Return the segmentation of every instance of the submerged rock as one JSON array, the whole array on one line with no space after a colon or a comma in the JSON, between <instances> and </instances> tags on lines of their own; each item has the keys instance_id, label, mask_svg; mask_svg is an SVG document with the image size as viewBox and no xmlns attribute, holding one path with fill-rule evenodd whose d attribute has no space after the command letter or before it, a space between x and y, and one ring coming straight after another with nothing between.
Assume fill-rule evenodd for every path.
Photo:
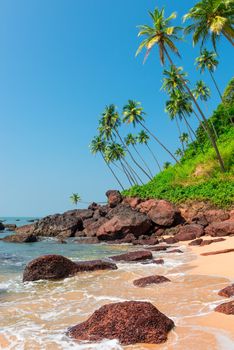
<instances>
[{"instance_id":1,"label":"submerged rock","mask_svg":"<svg viewBox=\"0 0 234 350\"><path fill-rule=\"evenodd\" d=\"M229 302L228 302L218 305L215 309L215 311L229 315L234 315L234 300Z\"/></svg>"},{"instance_id":2,"label":"submerged rock","mask_svg":"<svg viewBox=\"0 0 234 350\"><path fill-rule=\"evenodd\" d=\"M135 280L133 282L134 285L140 287L146 287L148 285L154 284L158 284L167 282L171 282L169 281L171 280L163 276L159 275L151 275L153 276L149 276Z\"/></svg>"},{"instance_id":3,"label":"submerged rock","mask_svg":"<svg viewBox=\"0 0 234 350\"><path fill-rule=\"evenodd\" d=\"M74 262L60 255L45 255L31 261L26 267L23 274L23 282L29 281L44 280L56 280L65 278L73 276L79 272L99 270L113 269L117 269L116 265L110 262L101 260L86 261Z\"/></svg>"},{"instance_id":4,"label":"submerged rock","mask_svg":"<svg viewBox=\"0 0 234 350\"><path fill-rule=\"evenodd\" d=\"M10 235L3 238L3 241L14 243L33 243L38 241L38 238L33 234L16 234L14 235Z\"/></svg>"},{"instance_id":5,"label":"submerged rock","mask_svg":"<svg viewBox=\"0 0 234 350\"><path fill-rule=\"evenodd\" d=\"M151 259L153 258L152 253L149 251L137 251L133 252L130 252L114 256L112 256L109 258L115 261L140 261L144 260Z\"/></svg>"},{"instance_id":6,"label":"submerged rock","mask_svg":"<svg viewBox=\"0 0 234 350\"><path fill-rule=\"evenodd\" d=\"M234 296L234 284L231 285L224 288L218 292L218 295L225 297L230 297Z\"/></svg>"},{"instance_id":7,"label":"submerged rock","mask_svg":"<svg viewBox=\"0 0 234 350\"><path fill-rule=\"evenodd\" d=\"M104 339L118 339L122 345L126 345L140 343L160 344L166 341L168 332L174 327L174 322L161 312L149 302L131 301L117 303L104 305L96 311L93 314L88 320L69 329L68 331L68 335L76 340L91 341L100 341Z\"/></svg>"}]
</instances>

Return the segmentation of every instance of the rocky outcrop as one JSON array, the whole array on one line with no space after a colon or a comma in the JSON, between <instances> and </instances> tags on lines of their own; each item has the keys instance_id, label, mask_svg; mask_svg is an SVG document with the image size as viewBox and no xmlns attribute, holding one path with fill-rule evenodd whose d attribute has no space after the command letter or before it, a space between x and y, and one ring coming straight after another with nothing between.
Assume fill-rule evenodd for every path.
<instances>
[{"instance_id":1,"label":"rocky outcrop","mask_svg":"<svg viewBox=\"0 0 234 350\"><path fill-rule=\"evenodd\" d=\"M129 205L131 208L136 209L137 207L142 201L140 198L134 197L126 197L123 199L123 203Z\"/></svg>"},{"instance_id":2,"label":"rocky outcrop","mask_svg":"<svg viewBox=\"0 0 234 350\"><path fill-rule=\"evenodd\" d=\"M100 217L97 221L94 221L87 223L86 224L84 231L82 231L83 235L89 237L93 237L97 236L98 229L109 220L104 217Z\"/></svg>"},{"instance_id":3,"label":"rocky outcrop","mask_svg":"<svg viewBox=\"0 0 234 350\"><path fill-rule=\"evenodd\" d=\"M74 262L60 255L45 255L31 261L26 267L23 274L23 282L29 281L46 280L57 280L62 279L73 276L79 272L99 270L113 269L117 269L117 267L114 263L107 261L100 260L86 261Z\"/></svg>"},{"instance_id":4,"label":"rocky outcrop","mask_svg":"<svg viewBox=\"0 0 234 350\"><path fill-rule=\"evenodd\" d=\"M215 222L222 222L229 219L230 217L229 213L226 211L219 209L214 209L212 210L206 210L204 214L206 219L208 223L209 224Z\"/></svg>"},{"instance_id":5,"label":"rocky outcrop","mask_svg":"<svg viewBox=\"0 0 234 350\"><path fill-rule=\"evenodd\" d=\"M224 288L218 292L218 295L225 297L233 297L234 295L234 284L231 285Z\"/></svg>"},{"instance_id":6,"label":"rocky outcrop","mask_svg":"<svg viewBox=\"0 0 234 350\"><path fill-rule=\"evenodd\" d=\"M170 202L163 200L157 200L159 201L155 201L155 206L154 204L148 212L148 214L149 218L156 224L160 226L169 227L170 227L176 223L182 222L183 220L181 216L179 211Z\"/></svg>"},{"instance_id":7,"label":"rocky outcrop","mask_svg":"<svg viewBox=\"0 0 234 350\"><path fill-rule=\"evenodd\" d=\"M229 302L228 302L218 305L215 309L216 313L217 312L223 313L229 315L234 315L234 300Z\"/></svg>"},{"instance_id":8,"label":"rocky outcrop","mask_svg":"<svg viewBox=\"0 0 234 350\"><path fill-rule=\"evenodd\" d=\"M33 234L16 234L14 235L10 235L3 238L3 241L13 243L33 243L38 241L38 237Z\"/></svg>"},{"instance_id":9,"label":"rocky outcrop","mask_svg":"<svg viewBox=\"0 0 234 350\"><path fill-rule=\"evenodd\" d=\"M111 208L115 207L122 202L122 196L120 192L116 190L110 190L106 192L106 195L108 199L108 203L110 207Z\"/></svg>"},{"instance_id":10,"label":"rocky outcrop","mask_svg":"<svg viewBox=\"0 0 234 350\"><path fill-rule=\"evenodd\" d=\"M214 222L207 226L205 230L206 234L215 237L220 237L224 236L233 235L234 233L234 221L228 220L229 221L219 222Z\"/></svg>"},{"instance_id":11,"label":"rocky outcrop","mask_svg":"<svg viewBox=\"0 0 234 350\"><path fill-rule=\"evenodd\" d=\"M134 252L130 252L123 254L112 256L109 258L115 261L122 261L131 262L140 261L144 260L151 259L153 258L152 253L149 251L136 251Z\"/></svg>"},{"instance_id":12,"label":"rocky outcrop","mask_svg":"<svg viewBox=\"0 0 234 350\"><path fill-rule=\"evenodd\" d=\"M153 276L149 276L135 280L133 282L134 285L138 287L145 287L152 284L158 284L162 283L169 282L171 281L166 277L159 275L151 275Z\"/></svg>"},{"instance_id":13,"label":"rocky outcrop","mask_svg":"<svg viewBox=\"0 0 234 350\"><path fill-rule=\"evenodd\" d=\"M203 226L196 224L189 224L180 227L178 233L173 237L179 241L180 241L195 240L193 239L199 238L204 235L204 230Z\"/></svg>"},{"instance_id":14,"label":"rocky outcrop","mask_svg":"<svg viewBox=\"0 0 234 350\"><path fill-rule=\"evenodd\" d=\"M129 207L124 205L121 205L116 208L119 210L115 210L109 214L113 217L101 226L99 228L97 232L97 237L101 240L111 240L124 238L128 234L132 234L136 237L149 232L152 226L151 220L144 214L133 210Z\"/></svg>"},{"instance_id":15,"label":"rocky outcrop","mask_svg":"<svg viewBox=\"0 0 234 350\"><path fill-rule=\"evenodd\" d=\"M174 327L174 322L162 313L154 306L150 303L137 301L128 301L124 302L105 305L99 309L86 321L73 327L68 330L68 335L77 340L90 341L94 342L103 340L104 339L118 339L122 345L127 345L139 343L144 343L159 344L166 341L168 332Z\"/></svg>"},{"instance_id":16,"label":"rocky outcrop","mask_svg":"<svg viewBox=\"0 0 234 350\"><path fill-rule=\"evenodd\" d=\"M19 234L29 234L33 233L34 228L34 224L30 224L28 225L20 226L15 229L15 232Z\"/></svg>"}]
</instances>

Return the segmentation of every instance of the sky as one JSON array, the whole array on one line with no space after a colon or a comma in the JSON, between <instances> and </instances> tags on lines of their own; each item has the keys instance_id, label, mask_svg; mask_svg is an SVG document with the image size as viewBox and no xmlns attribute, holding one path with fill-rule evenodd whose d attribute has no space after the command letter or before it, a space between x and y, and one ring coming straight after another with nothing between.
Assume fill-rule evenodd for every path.
<instances>
[{"instance_id":1,"label":"sky","mask_svg":"<svg viewBox=\"0 0 234 350\"><path fill-rule=\"evenodd\" d=\"M123 105L130 99L140 101L146 113L146 125L174 152L179 146L177 129L164 112L167 96L161 89L163 68L160 64L157 49L153 50L143 66L143 54L135 58L135 53L140 42L137 25L144 24L151 24L148 12L156 7L165 7L167 15L176 10L178 17L175 24L181 25L181 18L196 1L182 0L178 1L162 0L48 0L0 0L0 207L0 216L41 216L67 210L73 207L68 197L74 192L79 194L84 202L105 201L105 190L119 188L117 183L100 157L91 155L89 148L90 141L97 133L98 120L106 105L114 103L120 113ZM174 58L175 63L183 67L188 72L191 84L202 78L211 88L212 98L204 109L208 116L217 106L219 99L208 74L200 75L194 65L194 59L199 55L199 47L193 48L191 38L186 37L184 41L177 44L183 59ZM220 64L215 75L222 92L230 79L233 59L231 46L225 39L221 39L218 46ZM161 164L170 160L167 154L151 140L150 144ZM155 174L157 170L152 158L145 148L138 149L151 167ZM122 134L141 131L123 127ZM197 124L191 117L191 123L195 128ZM126 189L129 184L121 177Z\"/></svg>"}]
</instances>

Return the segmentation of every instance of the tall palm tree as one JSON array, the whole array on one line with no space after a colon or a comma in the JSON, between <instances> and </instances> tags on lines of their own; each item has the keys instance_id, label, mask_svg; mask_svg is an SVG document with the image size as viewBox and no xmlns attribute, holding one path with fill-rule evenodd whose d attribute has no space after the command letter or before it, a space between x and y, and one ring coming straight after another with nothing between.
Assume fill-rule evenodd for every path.
<instances>
[{"instance_id":1,"label":"tall palm tree","mask_svg":"<svg viewBox=\"0 0 234 350\"><path fill-rule=\"evenodd\" d=\"M192 24L188 25L185 31L186 34L193 33L193 44L195 45L201 40L201 48L207 40L207 39L211 39L214 48L216 51L216 44L217 40L222 34L234 47L234 30L233 26L234 20L233 21L234 5L233 0L201 0L192 8L189 11L184 17L184 21L191 20Z\"/></svg>"},{"instance_id":2,"label":"tall palm tree","mask_svg":"<svg viewBox=\"0 0 234 350\"><path fill-rule=\"evenodd\" d=\"M196 61L197 67L201 73L204 73L206 69L207 69L216 88L221 100L222 100L222 95L218 85L214 77L214 71L215 71L217 67L219 62L218 62L216 53L211 51L206 50L208 49L203 49L200 56L196 58L195 63Z\"/></svg>"},{"instance_id":3,"label":"tall palm tree","mask_svg":"<svg viewBox=\"0 0 234 350\"><path fill-rule=\"evenodd\" d=\"M164 161L163 168L164 169L168 169L170 167L171 163L167 161L165 163Z\"/></svg>"},{"instance_id":4,"label":"tall palm tree","mask_svg":"<svg viewBox=\"0 0 234 350\"><path fill-rule=\"evenodd\" d=\"M139 151L137 150L136 145L138 141L137 137L133 135L130 132L125 138L125 142L127 146L130 146L131 145L134 149L137 154L138 154L139 158L140 158L147 169L148 170L152 180L153 176L153 175L148 165L144 159L141 155Z\"/></svg>"},{"instance_id":5,"label":"tall palm tree","mask_svg":"<svg viewBox=\"0 0 234 350\"><path fill-rule=\"evenodd\" d=\"M175 151L175 155L180 158L184 155L184 152L179 148Z\"/></svg>"},{"instance_id":6,"label":"tall palm tree","mask_svg":"<svg viewBox=\"0 0 234 350\"><path fill-rule=\"evenodd\" d=\"M82 201L81 200L81 198L78 193L73 193L70 197L71 202L77 206L78 202Z\"/></svg>"},{"instance_id":7,"label":"tall palm tree","mask_svg":"<svg viewBox=\"0 0 234 350\"><path fill-rule=\"evenodd\" d=\"M111 167L109 162L108 161L105 156L106 144L105 140L103 140L101 136L95 136L91 142L90 147L91 153L94 154L100 153L104 161L114 177L122 189L123 190L125 189L114 171Z\"/></svg>"},{"instance_id":8,"label":"tall palm tree","mask_svg":"<svg viewBox=\"0 0 234 350\"><path fill-rule=\"evenodd\" d=\"M186 133L182 133L180 137L181 142L184 144L184 143L187 144L188 144L189 140L188 134Z\"/></svg>"},{"instance_id":9,"label":"tall palm tree","mask_svg":"<svg viewBox=\"0 0 234 350\"><path fill-rule=\"evenodd\" d=\"M138 36L144 36L146 37L141 43L136 53L137 56L141 52L143 48L146 48L146 52L145 56L144 61L146 60L152 48L157 44L159 48L159 54L161 63L164 65L165 61L165 52L167 49L171 51L180 57L179 51L178 50L174 43L175 40L181 40L181 38L178 34L182 28L177 26L171 26L171 20L176 19L176 14L174 11L169 17L165 18L165 12L164 7L161 11L157 8L152 12L148 12L153 22L153 26L151 27L148 25L139 25L139 31Z\"/></svg>"},{"instance_id":10,"label":"tall palm tree","mask_svg":"<svg viewBox=\"0 0 234 350\"><path fill-rule=\"evenodd\" d=\"M132 100L128 100L128 104L126 104L123 108L123 122L124 122L128 124L132 123L134 127L139 123L156 141L176 162L178 162L177 160L167 147L145 126L144 121L144 117L145 113L142 108L140 102L137 102Z\"/></svg>"},{"instance_id":11,"label":"tall palm tree","mask_svg":"<svg viewBox=\"0 0 234 350\"><path fill-rule=\"evenodd\" d=\"M122 145L126 151L129 155L131 159L138 168L150 179L151 179L149 175L148 174L135 159L125 143L118 130L119 126L120 126L121 122L119 115L114 104L109 104L111 105L107 106L102 114L102 119L101 117L99 128L100 134L104 136L107 140L111 139L113 143L113 134L117 137L118 137Z\"/></svg>"},{"instance_id":12,"label":"tall palm tree","mask_svg":"<svg viewBox=\"0 0 234 350\"><path fill-rule=\"evenodd\" d=\"M153 157L159 169L160 172L161 170L161 168L158 160L154 153L151 149L148 144L148 142L150 138L147 132L143 130L141 130L138 135L137 137L139 144L142 144L146 146Z\"/></svg>"}]
</instances>

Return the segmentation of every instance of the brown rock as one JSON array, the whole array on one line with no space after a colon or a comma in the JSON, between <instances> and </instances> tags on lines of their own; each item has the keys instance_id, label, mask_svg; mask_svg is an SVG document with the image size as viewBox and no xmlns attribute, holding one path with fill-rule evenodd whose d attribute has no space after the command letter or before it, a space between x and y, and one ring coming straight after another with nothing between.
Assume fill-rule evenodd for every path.
<instances>
[{"instance_id":1,"label":"brown rock","mask_svg":"<svg viewBox=\"0 0 234 350\"><path fill-rule=\"evenodd\" d=\"M13 224L5 224L4 227L5 225L5 229L7 229L9 231L15 231L15 230L17 227L17 225Z\"/></svg>"},{"instance_id":2,"label":"brown rock","mask_svg":"<svg viewBox=\"0 0 234 350\"><path fill-rule=\"evenodd\" d=\"M151 259L153 258L152 253L149 251L136 251L132 252L129 252L127 253L114 256L112 256L109 258L115 261L140 261L144 260Z\"/></svg>"},{"instance_id":3,"label":"brown rock","mask_svg":"<svg viewBox=\"0 0 234 350\"><path fill-rule=\"evenodd\" d=\"M74 242L80 244L96 244L100 242L97 238L98 237L82 237L75 239Z\"/></svg>"},{"instance_id":4,"label":"brown rock","mask_svg":"<svg viewBox=\"0 0 234 350\"><path fill-rule=\"evenodd\" d=\"M228 302L218 305L215 309L215 311L229 315L234 315L234 300L229 302Z\"/></svg>"},{"instance_id":5,"label":"brown rock","mask_svg":"<svg viewBox=\"0 0 234 350\"><path fill-rule=\"evenodd\" d=\"M203 240L204 239L199 238L199 239L194 240L189 243L188 245L193 246L200 246L202 244Z\"/></svg>"},{"instance_id":6,"label":"brown rock","mask_svg":"<svg viewBox=\"0 0 234 350\"><path fill-rule=\"evenodd\" d=\"M147 248L148 249L152 251L165 251L172 246L168 245L170 246L163 245L159 245L159 246Z\"/></svg>"},{"instance_id":7,"label":"brown rock","mask_svg":"<svg viewBox=\"0 0 234 350\"><path fill-rule=\"evenodd\" d=\"M141 203L141 199L136 197L126 197L123 199L123 203L128 205L132 208L134 209Z\"/></svg>"},{"instance_id":8,"label":"brown rock","mask_svg":"<svg viewBox=\"0 0 234 350\"><path fill-rule=\"evenodd\" d=\"M234 296L234 284L231 285L224 288L218 292L218 295L225 297L230 297Z\"/></svg>"},{"instance_id":9,"label":"brown rock","mask_svg":"<svg viewBox=\"0 0 234 350\"><path fill-rule=\"evenodd\" d=\"M222 222L229 219L230 217L229 213L223 210L219 209L217 211L217 209L215 210L208 210L204 212L207 221L209 224L215 222Z\"/></svg>"},{"instance_id":10,"label":"brown rock","mask_svg":"<svg viewBox=\"0 0 234 350\"><path fill-rule=\"evenodd\" d=\"M127 302L116 303L103 306L95 312L88 320L69 329L68 334L69 336L78 340L96 341L100 341L104 339L118 339L122 345L126 345L140 343L146 343L157 344L165 342L167 339L167 334L174 326L174 322L154 307L151 303L135 301L125 301Z\"/></svg>"},{"instance_id":11,"label":"brown rock","mask_svg":"<svg viewBox=\"0 0 234 350\"><path fill-rule=\"evenodd\" d=\"M99 260L93 260L89 261L82 261L76 262L76 268L77 266L76 272L94 271L99 270L116 270L117 268L116 264L113 263L109 261Z\"/></svg>"},{"instance_id":12,"label":"brown rock","mask_svg":"<svg viewBox=\"0 0 234 350\"><path fill-rule=\"evenodd\" d=\"M165 238L162 240L168 244L173 244L178 243L179 240L174 237L167 237L169 238Z\"/></svg>"},{"instance_id":13,"label":"brown rock","mask_svg":"<svg viewBox=\"0 0 234 350\"><path fill-rule=\"evenodd\" d=\"M234 234L234 221L226 221L222 222L214 222L211 224L207 226L205 230L206 234L210 235L214 237L219 237L226 236Z\"/></svg>"},{"instance_id":14,"label":"brown rock","mask_svg":"<svg viewBox=\"0 0 234 350\"><path fill-rule=\"evenodd\" d=\"M203 240L203 243L202 241L201 246L209 245L216 242L220 242L226 240L222 238L216 238L218 239L208 240Z\"/></svg>"},{"instance_id":15,"label":"brown rock","mask_svg":"<svg viewBox=\"0 0 234 350\"><path fill-rule=\"evenodd\" d=\"M179 249L174 249L170 251L166 251L166 253L182 253L184 252Z\"/></svg>"},{"instance_id":16,"label":"brown rock","mask_svg":"<svg viewBox=\"0 0 234 350\"><path fill-rule=\"evenodd\" d=\"M152 223L146 215L133 210L129 206L121 205L114 209L115 215L108 221L101 226L99 228L97 232L97 237L101 240L109 240L120 239L124 238L128 234L134 234L135 237L139 237L141 235L149 232L152 226ZM113 212L109 214L112 216Z\"/></svg>"},{"instance_id":17,"label":"brown rock","mask_svg":"<svg viewBox=\"0 0 234 350\"><path fill-rule=\"evenodd\" d=\"M175 236L175 237L178 241L182 241L193 240L197 238L199 238L204 235L204 229L201 225L195 224L188 224L190 225L185 225L180 227L179 231Z\"/></svg>"},{"instance_id":18,"label":"brown rock","mask_svg":"<svg viewBox=\"0 0 234 350\"><path fill-rule=\"evenodd\" d=\"M164 264L164 259L157 259L153 260L153 263L158 264Z\"/></svg>"},{"instance_id":19,"label":"brown rock","mask_svg":"<svg viewBox=\"0 0 234 350\"><path fill-rule=\"evenodd\" d=\"M89 225L86 225L86 226L83 232L87 237L95 237L97 234L99 228L108 221L108 219L104 217L100 217L100 219L96 221L92 222L94 223L89 223Z\"/></svg>"},{"instance_id":20,"label":"brown rock","mask_svg":"<svg viewBox=\"0 0 234 350\"><path fill-rule=\"evenodd\" d=\"M152 199L148 199L150 200L142 201L137 207L137 208L140 212L144 213L148 213L152 208L153 207L157 205L158 201L159 200Z\"/></svg>"},{"instance_id":21,"label":"brown rock","mask_svg":"<svg viewBox=\"0 0 234 350\"><path fill-rule=\"evenodd\" d=\"M37 237L33 234L17 234L13 235L10 235L3 238L3 242L4 241L12 243L33 243L38 241Z\"/></svg>"},{"instance_id":22,"label":"brown rock","mask_svg":"<svg viewBox=\"0 0 234 350\"><path fill-rule=\"evenodd\" d=\"M234 252L234 250L232 247L231 249L227 249L216 251L211 252L201 253L202 256L215 255L219 254L228 253Z\"/></svg>"},{"instance_id":23,"label":"brown rock","mask_svg":"<svg viewBox=\"0 0 234 350\"><path fill-rule=\"evenodd\" d=\"M134 245L155 245L159 243L158 239L151 237L149 237L145 239L138 239L133 242Z\"/></svg>"},{"instance_id":24,"label":"brown rock","mask_svg":"<svg viewBox=\"0 0 234 350\"><path fill-rule=\"evenodd\" d=\"M170 282L171 281L167 278L163 276L157 275L151 275L153 276L149 276L135 280L133 282L134 285L140 287L146 287L147 285L154 284L158 284L168 282Z\"/></svg>"},{"instance_id":25,"label":"brown rock","mask_svg":"<svg viewBox=\"0 0 234 350\"><path fill-rule=\"evenodd\" d=\"M109 205L111 208L115 207L122 202L122 196L120 192L116 190L110 190L106 192L106 197L107 195Z\"/></svg>"},{"instance_id":26,"label":"brown rock","mask_svg":"<svg viewBox=\"0 0 234 350\"><path fill-rule=\"evenodd\" d=\"M177 221L178 223L180 218L182 221L182 218L179 212L170 202L163 200L159 200L150 210L148 213L149 218L156 224L160 226L169 227L173 225Z\"/></svg>"},{"instance_id":27,"label":"brown rock","mask_svg":"<svg viewBox=\"0 0 234 350\"><path fill-rule=\"evenodd\" d=\"M16 233L23 234L29 234L33 232L35 225L36 224L30 224L22 226L16 228L15 231Z\"/></svg>"}]
</instances>

